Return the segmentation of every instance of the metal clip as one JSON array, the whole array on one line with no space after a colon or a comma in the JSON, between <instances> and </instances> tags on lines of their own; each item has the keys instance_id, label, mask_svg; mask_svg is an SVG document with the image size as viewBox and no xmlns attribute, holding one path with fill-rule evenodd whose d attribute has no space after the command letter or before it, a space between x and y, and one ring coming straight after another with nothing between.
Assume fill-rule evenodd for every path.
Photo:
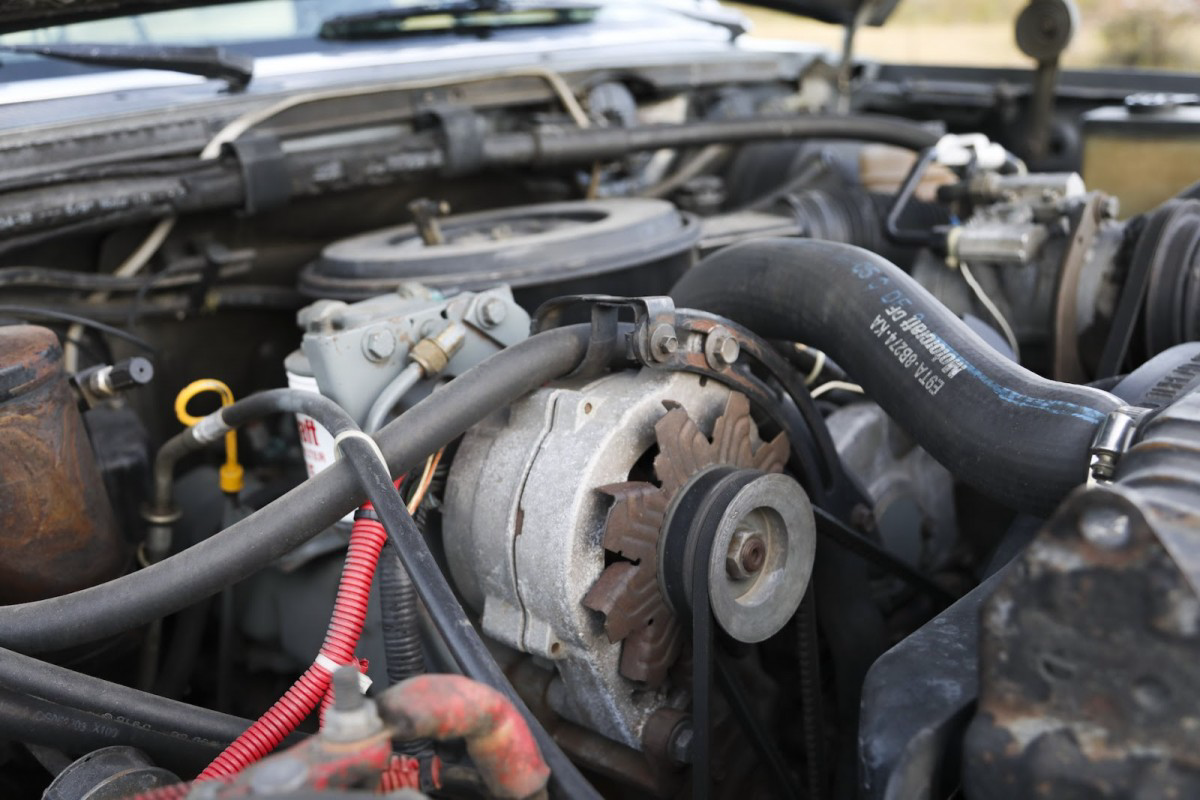
<instances>
[{"instance_id":1,"label":"metal clip","mask_svg":"<svg viewBox=\"0 0 1200 800\"><path fill-rule=\"evenodd\" d=\"M1087 485L1092 486L1107 484L1111 482L1121 455L1127 450L1132 442L1140 418L1145 414L1145 410L1130 406L1121 406L1108 414L1097 430L1089 450L1089 459Z\"/></svg>"},{"instance_id":2,"label":"metal clip","mask_svg":"<svg viewBox=\"0 0 1200 800\"><path fill-rule=\"evenodd\" d=\"M622 308L632 309L634 316L633 331L628 335L629 353L640 363L648 365L667 361L678 349L679 342L676 331L676 315L673 301L666 296L626 297L603 295L568 295L546 301L534 313L531 328L532 333L536 334L559 324L563 313L567 308L578 305L591 306L592 331L587 353L581 365L572 375L589 375L603 371L611 362L621 344L618 331L619 313Z\"/></svg>"}]
</instances>

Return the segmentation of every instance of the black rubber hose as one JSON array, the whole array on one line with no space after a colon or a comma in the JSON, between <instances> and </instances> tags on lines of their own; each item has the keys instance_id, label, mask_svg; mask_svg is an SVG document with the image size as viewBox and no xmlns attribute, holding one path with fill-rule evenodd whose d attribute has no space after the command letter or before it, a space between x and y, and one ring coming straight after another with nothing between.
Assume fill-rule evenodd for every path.
<instances>
[{"instance_id":1,"label":"black rubber hose","mask_svg":"<svg viewBox=\"0 0 1200 800\"><path fill-rule=\"evenodd\" d=\"M685 274L670 292L678 306L707 310L742 323L766 338L799 341L824 351L929 452L961 480L1014 509L1045 514L1086 477L1089 448L1098 426L1121 402L1105 391L1043 379L1002 357L901 269L875 254L850 245L798 239L760 239L732 246L712 255Z\"/></svg>"},{"instance_id":2,"label":"black rubber hose","mask_svg":"<svg viewBox=\"0 0 1200 800\"><path fill-rule=\"evenodd\" d=\"M0 608L0 644L28 653L53 651L115 635L176 611L245 578L316 535L362 504L365 496L348 464L338 462L248 517L192 547L148 567L97 586L53 598ZM394 475L406 472L497 409L507 405L546 382L571 372L583 358L591 326L581 325L547 331L500 352L454 380L380 431L376 438Z\"/></svg>"},{"instance_id":3,"label":"black rubber hose","mask_svg":"<svg viewBox=\"0 0 1200 800\"><path fill-rule=\"evenodd\" d=\"M174 617L172 637L154 686L154 694L174 698L183 695L194 672L202 649L204 629L212 603L207 598L183 610Z\"/></svg>"},{"instance_id":4,"label":"black rubber hose","mask_svg":"<svg viewBox=\"0 0 1200 800\"><path fill-rule=\"evenodd\" d=\"M381 553L377 574L381 612L382 639L388 684L392 685L425 672L425 661L421 635L417 592L411 578L401 562L395 543L389 539ZM433 754L433 744L428 738L402 742L402 752L422 758Z\"/></svg>"},{"instance_id":5,"label":"black rubber hose","mask_svg":"<svg viewBox=\"0 0 1200 800\"><path fill-rule=\"evenodd\" d=\"M211 743L215 749L209 760L227 744L237 738L250 724L250 720L195 706L87 675L8 650L0 648L0 687L17 693L33 695L54 703L97 714L118 714L131 724L156 730L176 738L201 740Z\"/></svg>"},{"instance_id":6,"label":"black rubber hose","mask_svg":"<svg viewBox=\"0 0 1200 800\"><path fill-rule=\"evenodd\" d=\"M145 751L159 764L181 774L198 771L221 751L219 744L198 739L184 738L133 723L113 714L121 714L121 709L110 710L106 715L95 714L0 688L0 739L33 743L81 755L103 747L118 745L132 746Z\"/></svg>"},{"instance_id":7,"label":"black rubber hose","mask_svg":"<svg viewBox=\"0 0 1200 800\"><path fill-rule=\"evenodd\" d=\"M805 138L846 139L890 144L914 150L935 146L941 136L929 128L905 119L880 115L824 115L810 114L778 117L760 117L632 127L601 127L582 129L545 128L529 132L494 134L483 139L483 161L490 166L548 166L619 158L632 153L668 148L679 148Z\"/></svg>"},{"instance_id":8,"label":"black rubber hose","mask_svg":"<svg viewBox=\"0 0 1200 800\"><path fill-rule=\"evenodd\" d=\"M379 574L380 602L384 612L381 617L387 677L390 685L424 673L425 667L420 635L416 592L411 579L401 563L394 545L390 540L383 550L379 564Z\"/></svg>"}]
</instances>

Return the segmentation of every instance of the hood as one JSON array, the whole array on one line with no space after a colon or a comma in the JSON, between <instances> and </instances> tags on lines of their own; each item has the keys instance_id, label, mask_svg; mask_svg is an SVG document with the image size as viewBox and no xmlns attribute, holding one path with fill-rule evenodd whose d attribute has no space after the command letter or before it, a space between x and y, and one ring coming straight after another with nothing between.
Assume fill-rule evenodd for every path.
<instances>
[{"instance_id":1,"label":"hood","mask_svg":"<svg viewBox=\"0 0 1200 800\"><path fill-rule=\"evenodd\" d=\"M170 9L234 2L236 0L3 0L0 4L0 34L34 28ZM804 16L834 24L849 24L864 2L869 6L864 21L871 25L880 25L889 15L900 0L799 0L742 0L745 4L760 6Z\"/></svg>"}]
</instances>

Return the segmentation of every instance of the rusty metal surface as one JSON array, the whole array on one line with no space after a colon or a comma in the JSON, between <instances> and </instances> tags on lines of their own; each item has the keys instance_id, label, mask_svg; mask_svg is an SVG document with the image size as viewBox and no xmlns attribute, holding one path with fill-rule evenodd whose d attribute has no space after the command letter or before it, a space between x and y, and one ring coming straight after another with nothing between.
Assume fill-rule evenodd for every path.
<instances>
[{"instance_id":1,"label":"rusty metal surface","mask_svg":"<svg viewBox=\"0 0 1200 800\"><path fill-rule=\"evenodd\" d=\"M620 786L623 794L633 790L649 797L668 798L675 796L679 791L683 776L678 766L667 763L665 759L628 747L569 721L557 714L553 708L552 695L561 690L561 679L552 671L538 666L532 658L522 657L508 665L505 671L516 690L540 722L574 762ZM650 718L655 719L662 710Z\"/></svg>"},{"instance_id":2,"label":"rusty metal surface","mask_svg":"<svg viewBox=\"0 0 1200 800\"><path fill-rule=\"evenodd\" d=\"M965 743L965 784L972 800L1017 797L1200 797L1200 602L1196 537L1200 534L1200 394L1194 393L1164 411L1147 426L1142 440L1122 457L1114 485L1075 492L1011 570L983 610L980 702Z\"/></svg>"},{"instance_id":3,"label":"rusty metal surface","mask_svg":"<svg viewBox=\"0 0 1200 800\"><path fill-rule=\"evenodd\" d=\"M126 564L127 550L116 526L108 498L75 401L61 367L61 352L56 336L50 330L35 326L0 327L0 603L22 602L53 596L90 586L117 576Z\"/></svg>"},{"instance_id":4,"label":"rusty metal surface","mask_svg":"<svg viewBox=\"0 0 1200 800\"><path fill-rule=\"evenodd\" d=\"M682 646L682 631L660 588L658 577L658 544L666 512L674 496L693 474L717 464L757 469L767 473L781 472L789 455L787 436L780 434L767 444L762 442L750 413L749 400L736 392L729 397L724 413L714 423L711 441L682 408L671 409L655 426L658 454L654 460L654 471L661 484L629 482L603 488L615 500L607 519L603 543L606 550L622 559L609 565L583 600L586 607L605 614L605 630L611 641L624 641L620 674L653 687L663 683Z\"/></svg>"}]
</instances>

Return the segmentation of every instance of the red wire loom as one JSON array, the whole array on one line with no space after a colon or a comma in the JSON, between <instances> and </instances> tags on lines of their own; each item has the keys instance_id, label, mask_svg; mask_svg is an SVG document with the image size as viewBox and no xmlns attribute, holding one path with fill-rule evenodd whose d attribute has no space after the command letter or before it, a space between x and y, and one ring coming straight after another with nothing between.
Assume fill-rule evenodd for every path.
<instances>
[{"instance_id":1,"label":"red wire loom","mask_svg":"<svg viewBox=\"0 0 1200 800\"><path fill-rule=\"evenodd\" d=\"M353 525L343 571L329 627L316 661L300 677L279 700L218 756L195 780L202 781L230 776L268 755L319 705L329 692L332 676L328 663L336 665L359 664L354 653L366 618L370 588L381 551L388 536L379 521L358 518Z\"/></svg>"}]
</instances>

